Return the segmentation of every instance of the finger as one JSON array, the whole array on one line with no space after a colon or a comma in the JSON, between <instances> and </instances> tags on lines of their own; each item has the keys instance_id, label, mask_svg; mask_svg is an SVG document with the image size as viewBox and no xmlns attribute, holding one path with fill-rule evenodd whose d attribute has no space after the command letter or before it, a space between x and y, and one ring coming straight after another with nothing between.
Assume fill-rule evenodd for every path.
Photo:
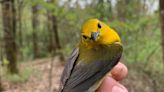
<instances>
[{"instance_id":1,"label":"finger","mask_svg":"<svg viewBox=\"0 0 164 92\"><path fill-rule=\"evenodd\" d=\"M105 78L97 91L98 92L128 92L126 88L115 80L111 77L107 76L109 77L105 77Z\"/></svg>"},{"instance_id":2,"label":"finger","mask_svg":"<svg viewBox=\"0 0 164 92\"><path fill-rule=\"evenodd\" d=\"M126 77L128 73L128 70L126 66L122 63L118 63L111 71L112 76L115 80L119 81Z\"/></svg>"}]
</instances>

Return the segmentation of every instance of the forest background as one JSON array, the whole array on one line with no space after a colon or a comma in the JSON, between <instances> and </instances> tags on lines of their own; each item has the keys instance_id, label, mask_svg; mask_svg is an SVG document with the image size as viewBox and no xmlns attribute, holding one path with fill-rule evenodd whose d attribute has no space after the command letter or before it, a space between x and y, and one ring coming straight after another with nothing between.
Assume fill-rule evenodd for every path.
<instances>
[{"instance_id":1,"label":"forest background","mask_svg":"<svg viewBox=\"0 0 164 92\"><path fill-rule=\"evenodd\" d=\"M64 62L69 56L72 50L78 42L80 37L79 32L80 34L81 27L84 21L91 18L97 18L108 24L112 28L116 30L119 34L122 40L124 48L123 56L121 62L125 63L129 70L128 76L122 83L128 88L129 92L164 92L164 58L163 54L164 50L164 4L163 0L157 1L159 0L0 0L0 91L5 90L8 92L46 92L57 89L58 85L59 78L63 68Z\"/></svg>"}]
</instances>

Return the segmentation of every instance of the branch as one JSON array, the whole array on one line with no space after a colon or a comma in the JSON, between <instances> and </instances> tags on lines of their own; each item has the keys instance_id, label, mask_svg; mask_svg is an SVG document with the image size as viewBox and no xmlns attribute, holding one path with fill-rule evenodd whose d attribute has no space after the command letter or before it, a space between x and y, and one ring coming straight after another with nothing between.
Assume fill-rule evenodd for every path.
<instances>
[{"instance_id":1,"label":"branch","mask_svg":"<svg viewBox=\"0 0 164 92\"><path fill-rule=\"evenodd\" d=\"M0 0L0 3L3 3L4 1L5 0Z\"/></svg>"},{"instance_id":2,"label":"branch","mask_svg":"<svg viewBox=\"0 0 164 92\"><path fill-rule=\"evenodd\" d=\"M50 66L49 73L49 83L48 92L52 92L52 78L53 66L54 57L54 53L52 51L51 56Z\"/></svg>"}]
</instances>

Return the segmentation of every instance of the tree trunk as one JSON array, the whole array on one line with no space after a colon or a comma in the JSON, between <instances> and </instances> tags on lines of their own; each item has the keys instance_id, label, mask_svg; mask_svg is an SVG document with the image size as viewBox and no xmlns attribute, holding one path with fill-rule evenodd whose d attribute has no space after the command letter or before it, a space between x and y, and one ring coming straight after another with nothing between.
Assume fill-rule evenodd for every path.
<instances>
[{"instance_id":1,"label":"tree trunk","mask_svg":"<svg viewBox=\"0 0 164 92\"><path fill-rule=\"evenodd\" d=\"M159 2L160 8L160 23L161 31L162 43L162 47L163 61L164 64L164 0L160 0Z\"/></svg>"},{"instance_id":2,"label":"tree trunk","mask_svg":"<svg viewBox=\"0 0 164 92\"><path fill-rule=\"evenodd\" d=\"M1 40L1 37L0 40L0 92L4 91L3 90L1 79L2 75L1 76L2 69L1 68L3 64L2 62L3 58L2 60L3 56L3 54L2 47L3 49L2 44L3 44Z\"/></svg>"},{"instance_id":3,"label":"tree trunk","mask_svg":"<svg viewBox=\"0 0 164 92\"><path fill-rule=\"evenodd\" d=\"M55 50L60 48L59 40L57 26L57 21L56 16L53 16L50 12L48 15L48 24L49 38L49 47L48 45L50 53L51 51L55 51Z\"/></svg>"},{"instance_id":4,"label":"tree trunk","mask_svg":"<svg viewBox=\"0 0 164 92\"><path fill-rule=\"evenodd\" d=\"M34 58L35 58L39 57L38 48L38 42L37 44L38 40L37 32L38 30L38 22L39 24L38 17L38 9L39 11L38 7L39 9L38 5L36 5L32 7L32 11L33 15L32 19L33 33L33 44Z\"/></svg>"},{"instance_id":5,"label":"tree trunk","mask_svg":"<svg viewBox=\"0 0 164 92\"><path fill-rule=\"evenodd\" d=\"M4 0L2 3L2 10L3 22L4 36L5 44L4 42L5 46L5 51L8 62L9 60L8 68L9 72L13 74L14 73L18 73L17 64L17 53L16 40L15 42L16 38L16 22L15 9L14 0Z\"/></svg>"},{"instance_id":6,"label":"tree trunk","mask_svg":"<svg viewBox=\"0 0 164 92\"><path fill-rule=\"evenodd\" d=\"M3 42L1 38L0 39L0 66L2 64L3 56L3 49L4 45L3 47Z\"/></svg>"},{"instance_id":7,"label":"tree trunk","mask_svg":"<svg viewBox=\"0 0 164 92\"><path fill-rule=\"evenodd\" d=\"M1 74L0 76L0 92L4 91L3 90L1 78Z\"/></svg>"},{"instance_id":8,"label":"tree trunk","mask_svg":"<svg viewBox=\"0 0 164 92\"><path fill-rule=\"evenodd\" d=\"M18 23L18 31L19 29L18 33L19 39L18 37L19 43L19 47L21 48L23 46L23 42L22 38L23 40L22 35L22 14L23 4L23 0L19 0L17 1L18 5L17 9Z\"/></svg>"},{"instance_id":9,"label":"tree trunk","mask_svg":"<svg viewBox=\"0 0 164 92\"><path fill-rule=\"evenodd\" d=\"M24 0L17 0L16 5L17 5L16 9L17 7L16 12L17 10L17 26L18 24L17 28L18 26L17 30L18 28L17 33L17 38L18 42L17 47L19 48L18 51L19 55L19 59L22 60L23 58L23 53L21 49L23 46L23 39L22 26L22 15L25 2Z\"/></svg>"},{"instance_id":10,"label":"tree trunk","mask_svg":"<svg viewBox=\"0 0 164 92\"><path fill-rule=\"evenodd\" d=\"M117 18L122 21L125 21L126 17L126 8L127 8L126 4L129 4L126 2L130 0L118 0L116 4L116 6Z\"/></svg>"},{"instance_id":11,"label":"tree trunk","mask_svg":"<svg viewBox=\"0 0 164 92\"><path fill-rule=\"evenodd\" d=\"M57 19L55 15L53 15L53 12L48 10L48 15L47 13L48 20L48 24L49 38L48 51L51 52L55 52L57 48L58 50L60 47L59 39L58 32L57 23ZM54 3L54 1L53 0L49 0L48 3Z\"/></svg>"},{"instance_id":12,"label":"tree trunk","mask_svg":"<svg viewBox=\"0 0 164 92\"><path fill-rule=\"evenodd\" d=\"M0 92L4 91L3 90L1 82L1 79L0 81Z\"/></svg>"}]
</instances>

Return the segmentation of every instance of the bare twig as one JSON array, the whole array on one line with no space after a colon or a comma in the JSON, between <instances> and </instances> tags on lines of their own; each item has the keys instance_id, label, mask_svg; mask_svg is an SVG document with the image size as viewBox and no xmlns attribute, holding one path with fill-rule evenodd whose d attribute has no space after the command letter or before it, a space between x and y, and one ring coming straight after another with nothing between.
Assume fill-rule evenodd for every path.
<instances>
[{"instance_id":1,"label":"bare twig","mask_svg":"<svg viewBox=\"0 0 164 92\"><path fill-rule=\"evenodd\" d=\"M4 1L5 0L0 0L0 3L3 3Z\"/></svg>"},{"instance_id":2,"label":"bare twig","mask_svg":"<svg viewBox=\"0 0 164 92\"><path fill-rule=\"evenodd\" d=\"M0 57L0 92L3 91L2 82L1 84L2 80L1 82L2 73L1 75L2 71L2 57ZM2 55L2 51L0 51L0 55ZM0 48L1 50L1 46Z\"/></svg>"},{"instance_id":3,"label":"bare twig","mask_svg":"<svg viewBox=\"0 0 164 92\"><path fill-rule=\"evenodd\" d=\"M0 77L0 92L4 90L3 89L1 81L1 75Z\"/></svg>"},{"instance_id":4,"label":"bare twig","mask_svg":"<svg viewBox=\"0 0 164 92\"><path fill-rule=\"evenodd\" d=\"M52 78L53 66L54 57L54 53L52 51L50 64L49 75L49 81L48 92L52 92Z\"/></svg>"}]
</instances>

